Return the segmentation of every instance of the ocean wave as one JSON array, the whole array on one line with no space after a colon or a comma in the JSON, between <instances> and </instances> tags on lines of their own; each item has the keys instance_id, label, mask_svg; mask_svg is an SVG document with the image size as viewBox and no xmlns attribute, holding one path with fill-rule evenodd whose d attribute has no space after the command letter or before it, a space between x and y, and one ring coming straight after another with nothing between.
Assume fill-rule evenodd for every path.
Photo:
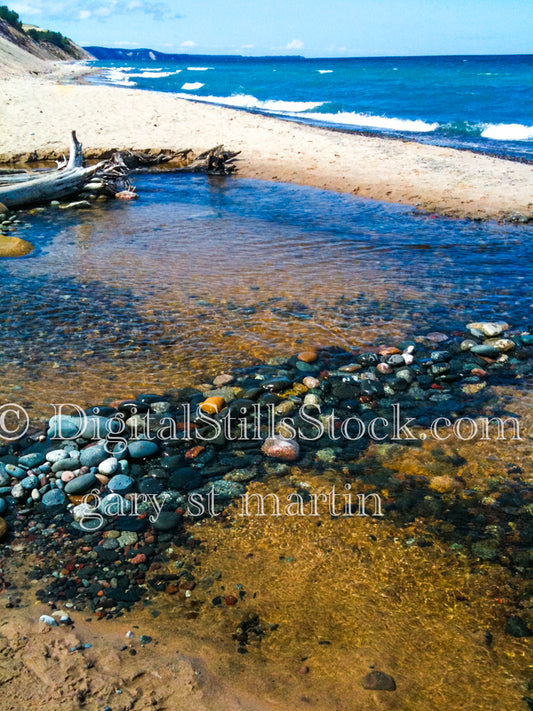
<instances>
[{"instance_id":1,"label":"ocean wave","mask_svg":"<svg viewBox=\"0 0 533 711\"><path fill-rule=\"evenodd\" d=\"M533 126L528 126L520 124L488 124L481 134L482 137L497 140L501 140L520 141L533 139Z\"/></svg>"},{"instance_id":2,"label":"ocean wave","mask_svg":"<svg viewBox=\"0 0 533 711\"><path fill-rule=\"evenodd\" d=\"M132 73L126 76L132 77L151 78L162 78L167 77L178 74L182 71L181 70L171 71L168 72L147 70L139 73Z\"/></svg>"},{"instance_id":3,"label":"ocean wave","mask_svg":"<svg viewBox=\"0 0 533 711\"><path fill-rule=\"evenodd\" d=\"M136 82L131 81L130 75L124 73L120 70L110 70L106 72L105 78L108 82L114 85L123 86L137 86Z\"/></svg>"},{"instance_id":4,"label":"ocean wave","mask_svg":"<svg viewBox=\"0 0 533 711\"><path fill-rule=\"evenodd\" d=\"M187 70L190 71L206 71L210 69L212 69L212 67L187 67Z\"/></svg>"},{"instance_id":5,"label":"ocean wave","mask_svg":"<svg viewBox=\"0 0 533 711\"><path fill-rule=\"evenodd\" d=\"M320 69L319 68L318 73L323 74L333 73L334 70L324 69Z\"/></svg>"},{"instance_id":6,"label":"ocean wave","mask_svg":"<svg viewBox=\"0 0 533 711\"><path fill-rule=\"evenodd\" d=\"M199 82L194 82L190 83L184 83L181 88L182 90L189 91L193 91L199 89L204 86L204 84Z\"/></svg>"},{"instance_id":7,"label":"ocean wave","mask_svg":"<svg viewBox=\"0 0 533 711\"><path fill-rule=\"evenodd\" d=\"M302 102L292 101L270 100L262 101L251 95L238 95L225 97L211 96L199 96L185 95L184 98L193 99L207 103L220 104L239 108L256 109L269 112L285 114L291 113L298 114L302 112L317 108L325 102Z\"/></svg>"},{"instance_id":8,"label":"ocean wave","mask_svg":"<svg viewBox=\"0 0 533 711\"><path fill-rule=\"evenodd\" d=\"M364 128L373 128L412 132L429 132L434 131L439 127L439 123L428 123L419 119L408 119L392 118L381 116L366 114L343 112L339 112L335 114L327 113L305 113L302 117L323 123Z\"/></svg>"}]
</instances>

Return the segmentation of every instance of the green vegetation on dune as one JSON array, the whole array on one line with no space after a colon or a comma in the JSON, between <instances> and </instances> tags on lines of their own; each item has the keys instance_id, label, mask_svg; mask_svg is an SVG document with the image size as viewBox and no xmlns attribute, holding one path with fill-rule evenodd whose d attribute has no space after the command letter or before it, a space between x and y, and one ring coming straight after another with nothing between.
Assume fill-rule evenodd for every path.
<instances>
[{"instance_id":1,"label":"green vegetation on dune","mask_svg":"<svg viewBox=\"0 0 533 711\"><path fill-rule=\"evenodd\" d=\"M18 13L9 9L7 6L3 5L4 6L0 6L0 20L3 20L16 29L23 32L22 23L20 20Z\"/></svg>"},{"instance_id":2,"label":"green vegetation on dune","mask_svg":"<svg viewBox=\"0 0 533 711\"><path fill-rule=\"evenodd\" d=\"M16 44L26 43L28 38L37 44L50 51L50 47L45 45L51 45L72 57L76 59L81 58L82 54L75 44L61 33L56 31L52 31L35 27L25 27L19 17L18 13L4 5L0 7L0 22L6 23L10 29L9 35L9 39Z\"/></svg>"}]
</instances>

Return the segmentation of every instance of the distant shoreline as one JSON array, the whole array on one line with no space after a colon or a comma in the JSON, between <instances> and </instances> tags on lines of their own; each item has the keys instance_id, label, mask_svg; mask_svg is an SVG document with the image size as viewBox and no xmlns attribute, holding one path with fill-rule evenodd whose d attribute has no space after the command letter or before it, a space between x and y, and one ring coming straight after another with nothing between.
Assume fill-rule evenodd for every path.
<instances>
[{"instance_id":1,"label":"distant shoreline","mask_svg":"<svg viewBox=\"0 0 533 711\"><path fill-rule=\"evenodd\" d=\"M289 182L417 207L421 210L462 218L525 221L533 218L533 166L473 152L378 136L371 134L293 122L263 114L178 98L174 94L91 84L80 80L92 70L80 64L62 64L46 75L0 77L4 98L2 123L4 129L0 138L0 164L54 159L66 151L70 130L76 129L88 155L112 149L131 148L139 150L164 148L176 150L187 148L200 152L222 143L229 149L241 151L238 176L283 182Z\"/></svg>"}]
</instances>

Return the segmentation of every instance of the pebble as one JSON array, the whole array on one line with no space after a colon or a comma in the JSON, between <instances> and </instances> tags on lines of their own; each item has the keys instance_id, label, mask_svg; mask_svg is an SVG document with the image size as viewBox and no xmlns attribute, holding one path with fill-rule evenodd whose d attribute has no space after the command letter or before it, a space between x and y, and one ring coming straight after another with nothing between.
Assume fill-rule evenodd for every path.
<instances>
[{"instance_id":1,"label":"pebble","mask_svg":"<svg viewBox=\"0 0 533 711\"><path fill-rule=\"evenodd\" d=\"M215 397L210 397L200 403L199 408L207 414L211 415L219 413L224 409L225 405L225 401L223 397L217 396L213 396Z\"/></svg>"},{"instance_id":2,"label":"pebble","mask_svg":"<svg viewBox=\"0 0 533 711\"><path fill-rule=\"evenodd\" d=\"M65 484L65 493L74 495L83 494L88 492L98 484L95 476L92 472L87 474L76 477Z\"/></svg>"},{"instance_id":3,"label":"pebble","mask_svg":"<svg viewBox=\"0 0 533 711\"><path fill-rule=\"evenodd\" d=\"M52 510L56 510L62 508L66 505L66 497L64 492L59 489L52 489L44 494L42 498L42 504L45 509Z\"/></svg>"},{"instance_id":4,"label":"pebble","mask_svg":"<svg viewBox=\"0 0 533 711\"><path fill-rule=\"evenodd\" d=\"M234 379L232 375L223 373L225 374L223 374L217 375L213 381L213 384L217 387L221 387L230 384Z\"/></svg>"},{"instance_id":5,"label":"pebble","mask_svg":"<svg viewBox=\"0 0 533 711\"><path fill-rule=\"evenodd\" d=\"M59 626L57 621L52 616L46 615L41 615L39 618L39 622L44 624L48 626Z\"/></svg>"},{"instance_id":6,"label":"pebble","mask_svg":"<svg viewBox=\"0 0 533 711\"><path fill-rule=\"evenodd\" d=\"M489 338L498 336L504 332L509 330L510 326L505 322L471 322L466 325L468 330L477 332Z\"/></svg>"},{"instance_id":7,"label":"pebble","mask_svg":"<svg viewBox=\"0 0 533 711\"><path fill-rule=\"evenodd\" d=\"M501 352L495 347L491 345L481 344L480 345L476 345L471 348L471 352L483 357L494 359L498 358Z\"/></svg>"},{"instance_id":8,"label":"pebble","mask_svg":"<svg viewBox=\"0 0 533 711\"><path fill-rule=\"evenodd\" d=\"M370 690L387 691L396 691L396 684L393 677L381 671L374 670L368 673L363 680L362 684L364 689Z\"/></svg>"},{"instance_id":9,"label":"pebble","mask_svg":"<svg viewBox=\"0 0 533 711\"><path fill-rule=\"evenodd\" d=\"M118 460L114 456L106 459L98 465L98 469L99 473L104 475L109 476L115 473L119 466Z\"/></svg>"},{"instance_id":10,"label":"pebble","mask_svg":"<svg viewBox=\"0 0 533 711\"><path fill-rule=\"evenodd\" d=\"M303 378L303 385L309 389L314 389L319 387L320 385L320 381L316 378L312 376L307 376Z\"/></svg>"},{"instance_id":11,"label":"pebble","mask_svg":"<svg viewBox=\"0 0 533 711\"><path fill-rule=\"evenodd\" d=\"M300 451L299 444L293 440L284 439L280 437L273 438L267 438L260 449L266 456L284 461L294 461L298 459Z\"/></svg>"},{"instance_id":12,"label":"pebble","mask_svg":"<svg viewBox=\"0 0 533 711\"><path fill-rule=\"evenodd\" d=\"M128 444L128 451L130 456L134 459L143 459L155 455L159 450L157 443L147 440L138 440Z\"/></svg>"},{"instance_id":13,"label":"pebble","mask_svg":"<svg viewBox=\"0 0 533 711\"><path fill-rule=\"evenodd\" d=\"M0 516L0 540L4 537L7 531L7 525L6 521L2 518Z\"/></svg>"}]
</instances>

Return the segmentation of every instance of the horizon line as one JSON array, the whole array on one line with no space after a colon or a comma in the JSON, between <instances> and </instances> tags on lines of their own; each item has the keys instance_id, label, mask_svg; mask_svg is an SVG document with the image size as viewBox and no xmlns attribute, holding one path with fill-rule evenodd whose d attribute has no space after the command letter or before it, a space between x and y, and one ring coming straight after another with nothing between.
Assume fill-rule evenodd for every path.
<instances>
[{"instance_id":1,"label":"horizon line","mask_svg":"<svg viewBox=\"0 0 533 711\"><path fill-rule=\"evenodd\" d=\"M485 54L481 53L423 54L409 54L405 55L397 54L354 55L346 56L312 56L288 54L265 54L249 55L233 53L222 53L214 54L210 53L166 52L148 47L111 47L102 45L82 44L82 48L88 51L92 49L102 49L111 51L134 52L156 52L163 55L170 56L197 57L210 57L231 58L236 57L246 59L261 59L276 58L300 60L338 60L361 59L398 59L421 58L438 57L442 58L450 57L533 57L533 53L516 52L490 53Z\"/></svg>"}]
</instances>

